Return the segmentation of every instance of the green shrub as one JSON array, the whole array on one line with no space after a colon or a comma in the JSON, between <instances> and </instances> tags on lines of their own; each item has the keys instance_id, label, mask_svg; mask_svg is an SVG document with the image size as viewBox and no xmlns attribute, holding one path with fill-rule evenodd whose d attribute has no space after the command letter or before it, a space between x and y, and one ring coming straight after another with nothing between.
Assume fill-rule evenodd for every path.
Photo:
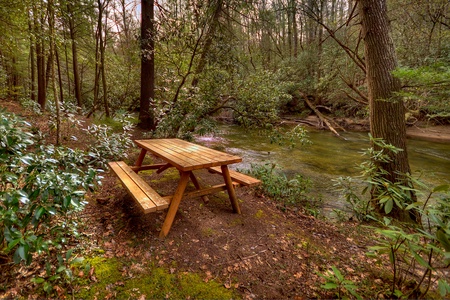
<instances>
[{"instance_id":1,"label":"green shrub","mask_svg":"<svg viewBox=\"0 0 450 300\"><path fill-rule=\"evenodd\" d=\"M262 186L259 188L261 192L275 200L280 202L284 205L296 205L307 202L307 193L310 186L310 181L299 174L289 180L286 175L277 170L277 165L270 163L265 164L261 165L252 164L249 173L262 181Z\"/></svg>"},{"instance_id":2,"label":"green shrub","mask_svg":"<svg viewBox=\"0 0 450 300\"><path fill-rule=\"evenodd\" d=\"M107 168L107 162L117 160L127 156L128 150L133 147L133 142L131 138L131 131L134 127L132 115L124 114L118 114L114 119L115 128L120 124L120 128L119 132L115 132L110 126L103 124L97 125L93 124L84 130L92 136L93 140L90 147L89 146L88 154L90 158L89 164L101 167L105 169ZM111 123L113 121L107 121Z\"/></svg>"},{"instance_id":3,"label":"green shrub","mask_svg":"<svg viewBox=\"0 0 450 300\"><path fill-rule=\"evenodd\" d=\"M82 210L86 202L84 198L86 191L93 190L100 178L94 169L85 167L87 159L84 153L67 148L41 145L35 143L33 135L26 130L30 125L13 115L0 111L0 208L0 238L1 252L7 255L12 255L15 263L25 262L29 265L36 256L48 254L53 250L60 249L68 242L69 237L77 234L76 212Z\"/></svg>"},{"instance_id":4,"label":"green shrub","mask_svg":"<svg viewBox=\"0 0 450 300\"><path fill-rule=\"evenodd\" d=\"M375 140L381 148L381 152L368 149L369 159L361 165L361 175L358 179L348 178L340 178L335 182L359 220L374 220L378 221L378 226L373 228L377 234L376 245L369 248L368 255L377 259L381 265L387 258L392 268L392 276L391 289L386 292L387 296L401 298L420 298L429 297L429 292L431 288L442 297L446 297L450 292L450 286L447 273L450 262L450 186L446 184L432 188L406 174L402 174L411 184L406 185L402 182L390 182L383 179L383 170L376 167L374 161L383 161L389 159L386 150L397 150L379 140ZM402 210L417 217L418 222L404 222L388 217L384 217L379 220L379 216L375 213L374 206L379 206L387 216L392 212L394 207ZM367 191L371 191L377 189L377 197L372 199L371 195L364 196ZM354 186L355 181L360 185ZM359 187L362 191L358 192Z\"/></svg>"}]
</instances>

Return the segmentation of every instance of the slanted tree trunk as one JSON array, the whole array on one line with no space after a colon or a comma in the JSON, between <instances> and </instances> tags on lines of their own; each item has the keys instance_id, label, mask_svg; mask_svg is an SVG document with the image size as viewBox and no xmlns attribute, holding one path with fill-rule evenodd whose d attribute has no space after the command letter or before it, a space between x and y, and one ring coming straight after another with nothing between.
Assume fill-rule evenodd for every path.
<instances>
[{"instance_id":1,"label":"slanted tree trunk","mask_svg":"<svg viewBox=\"0 0 450 300\"><path fill-rule=\"evenodd\" d=\"M155 89L154 50L154 0L142 0L141 3L142 16L141 23L141 79L140 100L139 123L140 128L154 130L155 128L155 122L154 113L150 106L151 101L153 101L155 96Z\"/></svg>"},{"instance_id":2,"label":"slanted tree trunk","mask_svg":"<svg viewBox=\"0 0 450 300\"><path fill-rule=\"evenodd\" d=\"M207 31L204 44L200 58L194 73L194 77L192 83L193 87L197 86L199 80L199 76L204 69L207 63L207 56L210 51L217 26L219 25L219 18L222 10L223 0L218 0L216 1L209 1L209 5L213 7L214 11L209 25L209 29Z\"/></svg>"},{"instance_id":3,"label":"slanted tree trunk","mask_svg":"<svg viewBox=\"0 0 450 300\"><path fill-rule=\"evenodd\" d=\"M405 107L401 97L395 94L401 87L400 81L392 75L392 71L397 67L395 48L390 33L389 22L387 14L386 0L358 0L358 6L365 45L365 54L370 114L370 133L375 138L381 138L387 143L403 150L396 153L389 153L391 160L387 162L376 162L378 168L384 170L382 177L392 183L408 181L404 174L410 173L410 168L406 145ZM402 219L408 219L409 215L404 211L395 208L394 215ZM373 146L375 150L381 150L375 143ZM378 191L374 190L373 197L376 197Z\"/></svg>"}]
</instances>

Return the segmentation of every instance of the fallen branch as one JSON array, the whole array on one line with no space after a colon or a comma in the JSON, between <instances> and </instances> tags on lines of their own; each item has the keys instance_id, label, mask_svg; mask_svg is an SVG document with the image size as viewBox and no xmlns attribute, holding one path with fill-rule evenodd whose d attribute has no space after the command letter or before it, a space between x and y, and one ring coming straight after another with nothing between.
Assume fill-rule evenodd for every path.
<instances>
[{"instance_id":1,"label":"fallen branch","mask_svg":"<svg viewBox=\"0 0 450 300\"><path fill-rule=\"evenodd\" d=\"M319 118L321 122L325 123L329 130L334 133L337 137L345 139L345 138L340 135L334 128L331 124L330 120L329 120L312 104L309 100L306 95L300 92L302 95L304 99L306 104L310 107Z\"/></svg>"}]
</instances>

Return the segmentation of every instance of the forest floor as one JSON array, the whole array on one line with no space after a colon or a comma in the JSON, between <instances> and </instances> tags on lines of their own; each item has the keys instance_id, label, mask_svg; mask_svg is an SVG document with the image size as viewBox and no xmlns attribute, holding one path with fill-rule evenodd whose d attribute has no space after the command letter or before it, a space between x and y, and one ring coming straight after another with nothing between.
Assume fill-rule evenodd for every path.
<instances>
[{"instance_id":1,"label":"forest floor","mask_svg":"<svg viewBox=\"0 0 450 300\"><path fill-rule=\"evenodd\" d=\"M83 249L82 256L99 256L120 261L122 278L116 279L94 295L97 299L125 298L121 292L131 278L138 276L143 269L155 266L166 269L169 274L196 273L204 282L215 281L226 289L234 292L236 298L253 299L292 299L327 298L335 297L334 291L326 291L319 286L325 282L318 274L323 273L335 266L344 274L345 278L352 281L359 287L358 292L366 298L384 297L391 281L388 259L382 261L366 256L367 248L375 243L371 229L354 221L344 221L335 223L305 214L301 208L280 209L278 204L260 195L254 189L242 188L237 190L242 212L239 216L233 213L226 194L221 193L209 196L209 203L204 203L199 197L182 201L171 230L164 240L157 238L166 212L144 214L122 187L114 175L107 171L97 192L89 195L87 207L80 216L84 223L81 230L83 238L79 241L78 249ZM28 266L16 266L1 263L0 298L23 298L36 299L46 295L34 284L28 280L41 272L43 267L35 264ZM172 193L176 187L177 179L174 173L166 172L159 175L146 173L147 179L160 194ZM20 115L46 132L46 116L38 117L24 111L17 103L0 100L1 106ZM200 172L198 176L203 185L213 184L219 179L206 172ZM148 299L152 297L136 288L126 298ZM84 285L92 288L98 283L95 274L96 270L92 269ZM73 298L65 289L58 292L58 298ZM138 154L137 148L132 150L128 162L133 163ZM64 146L79 147L81 143L67 141ZM142 138L142 132L136 130L134 138ZM450 138L450 127L445 127L446 135ZM73 287L75 291L84 287L80 285ZM430 128L430 134L439 134ZM426 129L417 129L419 135Z\"/></svg>"}]
</instances>

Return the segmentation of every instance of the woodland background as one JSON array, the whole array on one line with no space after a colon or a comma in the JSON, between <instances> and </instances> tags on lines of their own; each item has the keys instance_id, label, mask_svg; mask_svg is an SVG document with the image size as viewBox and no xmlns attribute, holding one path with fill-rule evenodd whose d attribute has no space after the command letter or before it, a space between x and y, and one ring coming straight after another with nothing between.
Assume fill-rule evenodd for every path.
<instances>
[{"instance_id":1,"label":"woodland background","mask_svg":"<svg viewBox=\"0 0 450 300\"><path fill-rule=\"evenodd\" d=\"M154 55L154 93L149 97L159 136L189 136L195 131L202 133L212 130L214 124L211 117L221 113L246 126L264 126L278 122L282 112L310 114L303 101L304 95L335 116L361 118L367 118L367 93L363 43L354 2L350 0L296 0L250 1L222 0L199 1L191 0L155 1L151 51L142 55ZM141 3L137 1L54 1L18 1L0 0L0 95L27 101L32 100L38 102L42 109L50 109L60 102L65 110L76 108L88 117L97 113L112 117L118 110L137 111L140 107L141 73L141 27L140 21ZM399 66L396 75L402 79L404 99L408 109L407 118L412 123L419 119L448 122L450 112L448 83L450 51L449 4L447 0L419 1L388 0L388 13Z\"/></svg>"}]
</instances>

